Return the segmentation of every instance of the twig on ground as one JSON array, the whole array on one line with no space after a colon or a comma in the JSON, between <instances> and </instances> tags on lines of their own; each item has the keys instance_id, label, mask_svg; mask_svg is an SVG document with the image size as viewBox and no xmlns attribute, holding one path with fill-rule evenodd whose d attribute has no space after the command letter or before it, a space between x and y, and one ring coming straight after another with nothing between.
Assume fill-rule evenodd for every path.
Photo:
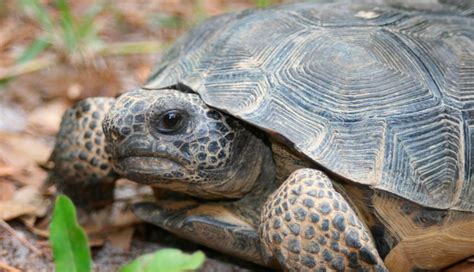
<instances>
[{"instance_id":1,"label":"twig on ground","mask_svg":"<svg viewBox=\"0 0 474 272\"><path fill-rule=\"evenodd\" d=\"M0 219L0 226L2 227L14 237L36 254L38 256L43 256L43 253L38 249L30 243L25 239L19 235L18 234L11 226L2 219Z\"/></svg>"},{"instance_id":2,"label":"twig on ground","mask_svg":"<svg viewBox=\"0 0 474 272\"><path fill-rule=\"evenodd\" d=\"M0 271L6 270L4 271L9 272L21 272L21 270L15 268L6 264L7 263L0 262Z\"/></svg>"},{"instance_id":3,"label":"twig on ground","mask_svg":"<svg viewBox=\"0 0 474 272\"><path fill-rule=\"evenodd\" d=\"M103 56L117 55L140 54L145 54L156 53L161 51L168 47L169 44L158 41L140 41L138 42L120 42L108 44L105 47L98 51L98 55Z\"/></svg>"},{"instance_id":4,"label":"twig on ground","mask_svg":"<svg viewBox=\"0 0 474 272\"><path fill-rule=\"evenodd\" d=\"M105 233L109 231L127 227L138 224L144 222L138 218L133 212L129 211L128 212L122 213L120 216L111 218L109 222L104 226L87 226L87 224L84 228L86 232L88 235L92 235L100 233Z\"/></svg>"},{"instance_id":5,"label":"twig on ground","mask_svg":"<svg viewBox=\"0 0 474 272\"><path fill-rule=\"evenodd\" d=\"M28 224L25 224L26 228L30 231L36 235L40 236L41 237L50 239L49 238L49 231L40 229L35 227Z\"/></svg>"},{"instance_id":6,"label":"twig on ground","mask_svg":"<svg viewBox=\"0 0 474 272\"><path fill-rule=\"evenodd\" d=\"M0 80L6 80L20 76L25 74L34 72L56 65L58 61L55 57L48 56L48 57L37 58L26 63L20 64L15 65L7 69L0 70Z\"/></svg>"}]
</instances>

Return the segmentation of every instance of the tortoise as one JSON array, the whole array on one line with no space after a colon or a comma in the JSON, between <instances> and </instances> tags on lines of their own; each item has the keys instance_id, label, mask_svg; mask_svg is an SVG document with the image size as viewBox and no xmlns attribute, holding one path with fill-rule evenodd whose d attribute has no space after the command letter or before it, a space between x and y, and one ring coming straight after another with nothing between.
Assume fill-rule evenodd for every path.
<instances>
[{"instance_id":1,"label":"tortoise","mask_svg":"<svg viewBox=\"0 0 474 272\"><path fill-rule=\"evenodd\" d=\"M148 80L142 87L115 98L89 98L78 103L64 114L52 158L54 165L49 178L83 207L94 201L111 199L115 179L123 177L154 187L157 198L155 202L137 204L134 209L139 217L190 240L265 266L290 270L338 270L385 271L438 270L474 255L474 93L472 80L474 76L474 21L471 8L434 8L430 10L409 10L398 7L303 3L232 13L212 18L190 31L162 56Z\"/></svg>"}]
</instances>

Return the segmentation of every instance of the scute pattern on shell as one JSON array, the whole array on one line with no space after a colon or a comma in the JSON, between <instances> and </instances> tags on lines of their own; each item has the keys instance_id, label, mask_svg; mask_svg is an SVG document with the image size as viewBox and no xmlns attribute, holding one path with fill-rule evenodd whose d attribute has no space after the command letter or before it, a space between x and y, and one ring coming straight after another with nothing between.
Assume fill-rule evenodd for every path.
<instances>
[{"instance_id":1,"label":"scute pattern on shell","mask_svg":"<svg viewBox=\"0 0 474 272\"><path fill-rule=\"evenodd\" d=\"M386 7L362 6L299 4L264 10L249 11L214 18L185 36L163 59L144 88L161 88L181 82L200 94L205 102L268 131L279 134L294 144L295 148L330 170L353 181L391 192L425 206L443 209L474 211L474 89L471 81L474 76L474 19L454 11L433 13L410 11Z\"/></svg>"}]
</instances>

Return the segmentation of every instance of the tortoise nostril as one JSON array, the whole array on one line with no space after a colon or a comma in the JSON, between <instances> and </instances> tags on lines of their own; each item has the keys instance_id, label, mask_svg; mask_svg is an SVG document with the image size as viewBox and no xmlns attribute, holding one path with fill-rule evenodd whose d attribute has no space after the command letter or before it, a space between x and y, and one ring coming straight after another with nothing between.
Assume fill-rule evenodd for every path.
<instances>
[{"instance_id":1,"label":"tortoise nostril","mask_svg":"<svg viewBox=\"0 0 474 272\"><path fill-rule=\"evenodd\" d=\"M113 130L111 134L113 140L115 140L115 141L119 139L119 133L115 130Z\"/></svg>"},{"instance_id":2,"label":"tortoise nostril","mask_svg":"<svg viewBox=\"0 0 474 272\"><path fill-rule=\"evenodd\" d=\"M109 135L109 139L113 141L114 142L121 142L131 134L131 130L130 127L126 126L121 126L115 123L112 123L106 127L105 133Z\"/></svg>"}]
</instances>

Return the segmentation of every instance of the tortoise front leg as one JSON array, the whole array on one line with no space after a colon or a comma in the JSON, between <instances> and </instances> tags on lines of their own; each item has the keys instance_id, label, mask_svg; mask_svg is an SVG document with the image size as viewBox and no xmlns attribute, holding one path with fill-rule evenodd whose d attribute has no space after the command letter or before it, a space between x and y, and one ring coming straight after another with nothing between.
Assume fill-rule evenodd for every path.
<instances>
[{"instance_id":1,"label":"tortoise front leg","mask_svg":"<svg viewBox=\"0 0 474 272\"><path fill-rule=\"evenodd\" d=\"M56 184L58 192L68 195L78 207L85 209L95 208L99 208L113 201L113 192L117 176L113 170L110 161L110 157L105 148L105 137L102 131L102 122L106 114L116 100L112 98L97 97L99 98L89 98L79 102L65 112L62 118L60 129L57 135L54 149L51 155L50 160L54 165L50 171L47 182Z\"/></svg>"},{"instance_id":2,"label":"tortoise front leg","mask_svg":"<svg viewBox=\"0 0 474 272\"><path fill-rule=\"evenodd\" d=\"M269 266L273 266L277 263L269 263L272 261L263 259L262 250L256 227L251 222L247 222L234 211L231 205L226 205L226 203L217 203L203 204L191 199L179 200L173 199L171 200L161 200L157 202L143 203L136 204L133 209L136 215L143 220L158 226L181 237L217 250L221 252L247 260L257 264Z\"/></svg>"},{"instance_id":3,"label":"tortoise front leg","mask_svg":"<svg viewBox=\"0 0 474 272\"><path fill-rule=\"evenodd\" d=\"M311 169L301 169L294 172L269 198L263 208L259 233L261 237L265 252L270 256L274 256L285 270L296 271L313 270L326 268L343 272L346 268L363 271L387 271L375 248L373 240L369 232L349 204L339 193L335 191L329 178L321 172Z\"/></svg>"}]
</instances>

